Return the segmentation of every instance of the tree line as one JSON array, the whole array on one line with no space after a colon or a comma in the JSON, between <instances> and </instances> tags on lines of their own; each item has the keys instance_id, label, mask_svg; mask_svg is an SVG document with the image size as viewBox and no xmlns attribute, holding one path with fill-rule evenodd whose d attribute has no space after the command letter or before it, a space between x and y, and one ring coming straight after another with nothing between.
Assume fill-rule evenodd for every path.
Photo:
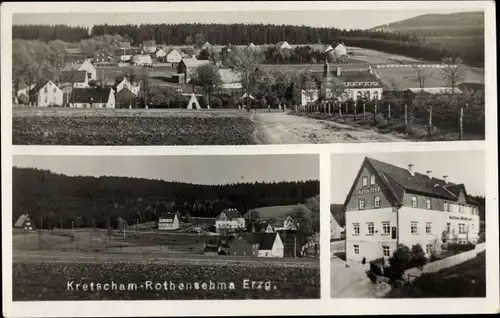
<instances>
[{"instance_id":1,"label":"tree line","mask_svg":"<svg viewBox=\"0 0 500 318\"><path fill-rule=\"evenodd\" d=\"M125 177L94 177L82 176L72 177L53 173L49 171L29 168L19 168L13 167L13 223L21 215L28 213L36 226L47 228L53 226L71 227L73 221L75 226L88 226L91 222L96 226L116 225L118 218L122 218L130 224L157 220L160 211L179 212L182 216L203 217L215 217L225 208L236 208L243 213L253 208L277 205L293 205L306 202L308 198L319 195L319 181L277 182L267 183L263 182L227 184L223 185L204 185Z\"/></svg>"}]
</instances>

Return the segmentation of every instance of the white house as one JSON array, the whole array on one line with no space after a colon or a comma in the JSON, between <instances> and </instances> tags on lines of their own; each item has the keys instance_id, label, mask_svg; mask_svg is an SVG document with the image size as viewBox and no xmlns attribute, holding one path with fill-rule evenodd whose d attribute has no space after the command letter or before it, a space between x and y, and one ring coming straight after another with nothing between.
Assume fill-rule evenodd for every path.
<instances>
[{"instance_id":1,"label":"white house","mask_svg":"<svg viewBox=\"0 0 500 318\"><path fill-rule=\"evenodd\" d=\"M174 49L173 50L169 52L166 56L166 61L169 63L179 63L182 59L182 54L178 51Z\"/></svg>"},{"instance_id":2,"label":"white house","mask_svg":"<svg viewBox=\"0 0 500 318\"><path fill-rule=\"evenodd\" d=\"M14 225L14 228L19 228L23 229L27 231L31 231L34 230L34 226L28 214L23 214L17 219Z\"/></svg>"},{"instance_id":3,"label":"white house","mask_svg":"<svg viewBox=\"0 0 500 318\"><path fill-rule=\"evenodd\" d=\"M140 55L136 55L132 57L131 61L134 65L147 66L151 66L153 63L152 59L150 55L142 54Z\"/></svg>"},{"instance_id":4,"label":"white house","mask_svg":"<svg viewBox=\"0 0 500 318\"><path fill-rule=\"evenodd\" d=\"M93 64L88 60L85 60L78 68L77 70L80 71L84 71L87 73L87 77L88 81L97 79L97 70Z\"/></svg>"},{"instance_id":5,"label":"white house","mask_svg":"<svg viewBox=\"0 0 500 318\"><path fill-rule=\"evenodd\" d=\"M125 76L120 83L115 88L117 93L121 91L122 89L126 88L130 91L137 96L139 94L140 90L140 83L131 83Z\"/></svg>"},{"instance_id":6,"label":"white house","mask_svg":"<svg viewBox=\"0 0 500 318\"><path fill-rule=\"evenodd\" d=\"M36 104L38 107L61 106L63 105L63 93L61 89L50 80L44 80L36 85L31 92L32 96L36 96Z\"/></svg>"},{"instance_id":7,"label":"white house","mask_svg":"<svg viewBox=\"0 0 500 318\"><path fill-rule=\"evenodd\" d=\"M155 53L157 49L157 45L155 41L153 40L149 40L151 41L143 41L142 46L141 46L144 53L149 54Z\"/></svg>"},{"instance_id":8,"label":"white house","mask_svg":"<svg viewBox=\"0 0 500 318\"><path fill-rule=\"evenodd\" d=\"M286 41L281 41L277 43L276 46L279 49L292 49L291 45Z\"/></svg>"},{"instance_id":9,"label":"white house","mask_svg":"<svg viewBox=\"0 0 500 318\"><path fill-rule=\"evenodd\" d=\"M391 257L399 244L404 244L411 249L413 245L420 244L428 256L434 247L446 241L461 243L471 242L476 243L479 237L479 210L477 204L468 197L464 184L449 183L447 175L440 178L433 177L431 170L424 174L415 172L412 163L406 169L366 157L353 181L352 186L344 204L346 212L346 256L347 260L361 261L364 257L368 261L383 257Z\"/></svg>"},{"instance_id":10,"label":"white house","mask_svg":"<svg viewBox=\"0 0 500 318\"><path fill-rule=\"evenodd\" d=\"M348 55L347 48L344 44L345 43L338 43L334 45L333 50L341 56L344 55Z\"/></svg>"},{"instance_id":11,"label":"white house","mask_svg":"<svg viewBox=\"0 0 500 318\"><path fill-rule=\"evenodd\" d=\"M178 214L179 213L168 213L160 215L158 223L158 229L161 230L172 230L179 229L180 227L180 220Z\"/></svg>"},{"instance_id":12,"label":"white house","mask_svg":"<svg viewBox=\"0 0 500 318\"><path fill-rule=\"evenodd\" d=\"M216 218L215 222L215 226L217 231L224 230L230 230L245 229L245 220L241 214L237 209L229 208L231 209L224 209Z\"/></svg>"},{"instance_id":13,"label":"white house","mask_svg":"<svg viewBox=\"0 0 500 318\"><path fill-rule=\"evenodd\" d=\"M156 59L163 59L167 54L163 49L159 48L154 54L155 54Z\"/></svg>"},{"instance_id":14,"label":"white house","mask_svg":"<svg viewBox=\"0 0 500 318\"><path fill-rule=\"evenodd\" d=\"M258 252L258 257L284 257L284 245L279 233L260 233L261 237L260 238L260 242Z\"/></svg>"},{"instance_id":15,"label":"white house","mask_svg":"<svg viewBox=\"0 0 500 318\"><path fill-rule=\"evenodd\" d=\"M109 88L95 87L97 88L75 88L72 92L69 98L69 107L74 108L115 108L115 95L113 89Z\"/></svg>"}]
</instances>

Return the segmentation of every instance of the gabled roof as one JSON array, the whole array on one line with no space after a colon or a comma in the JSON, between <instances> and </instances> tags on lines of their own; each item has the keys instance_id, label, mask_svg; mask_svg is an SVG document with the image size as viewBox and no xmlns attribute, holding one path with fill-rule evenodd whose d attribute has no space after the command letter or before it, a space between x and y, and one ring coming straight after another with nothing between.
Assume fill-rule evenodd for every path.
<instances>
[{"instance_id":1,"label":"gabled roof","mask_svg":"<svg viewBox=\"0 0 500 318\"><path fill-rule=\"evenodd\" d=\"M225 209L221 211L221 213L225 213L230 219L239 218L243 217L242 216L240 212L236 209Z\"/></svg>"},{"instance_id":2,"label":"gabled roof","mask_svg":"<svg viewBox=\"0 0 500 318\"><path fill-rule=\"evenodd\" d=\"M71 102L74 103L91 103L89 102L98 103L107 103L111 92L111 88L105 88L98 87L94 88L75 88L72 93Z\"/></svg>"},{"instance_id":3,"label":"gabled roof","mask_svg":"<svg viewBox=\"0 0 500 318\"><path fill-rule=\"evenodd\" d=\"M259 233L260 237L259 246L259 250L270 250L272 249L278 233Z\"/></svg>"},{"instance_id":4,"label":"gabled roof","mask_svg":"<svg viewBox=\"0 0 500 318\"><path fill-rule=\"evenodd\" d=\"M286 41L278 41L280 42L276 43L276 46L280 47L284 45L285 44L289 45L290 44Z\"/></svg>"},{"instance_id":5,"label":"gabled roof","mask_svg":"<svg viewBox=\"0 0 500 318\"><path fill-rule=\"evenodd\" d=\"M69 82L80 83L84 83L86 79L87 73L87 72L83 70L81 71L73 70L69 70L71 71L62 71L61 73L60 82L65 83Z\"/></svg>"},{"instance_id":6,"label":"gabled roof","mask_svg":"<svg viewBox=\"0 0 500 318\"><path fill-rule=\"evenodd\" d=\"M196 67L210 63L210 61L206 60L201 60L185 58L185 59L180 60L186 65L187 68L196 68Z\"/></svg>"},{"instance_id":7,"label":"gabled roof","mask_svg":"<svg viewBox=\"0 0 500 318\"><path fill-rule=\"evenodd\" d=\"M430 178L426 175L415 172L413 177L407 169L399 167L370 158L366 157L362 165L368 164L373 168L380 178L395 202L401 204L403 200L404 193L407 192L426 195L452 201L456 201L462 189L467 199L464 185L451 183L434 177ZM354 187L354 183L353 185L347 199L351 196ZM360 174L358 173L357 180Z\"/></svg>"},{"instance_id":8,"label":"gabled roof","mask_svg":"<svg viewBox=\"0 0 500 318\"><path fill-rule=\"evenodd\" d=\"M156 44L155 40L146 40L148 41L144 41L142 42L143 46L156 46Z\"/></svg>"},{"instance_id":9,"label":"gabled roof","mask_svg":"<svg viewBox=\"0 0 500 318\"><path fill-rule=\"evenodd\" d=\"M345 71L347 72L342 72L339 78L344 82L379 82L377 76L373 74L368 71ZM335 70L332 71L335 72Z\"/></svg>"},{"instance_id":10,"label":"gabled roof","mask_svg":"<svg viewBox=\"0 0 500 318\"><path fill-rule=\"evenodd\" d=\"M177 214L178 213L162 213L159 218L160 220L164 220L167 223L173 223Z\"/></svg>"},{"instance_id":11,"label":"gabled roof","mask_svg":"<svg viewBox=\"0 0 500 318\"><path fill-rule=\"evenodd\" d=\"M38 92L48 83L52 81L45 79L41 79L31 90L31 92Z\"/></svg>"},{"instance_id":12,"label":"gabled roof","mask_svg":"<svg viewBox=\"0 0 500 318\"><path fill-rule=\"evenodd\" d=\"M29 220L29 216L26 214L24 214L20 216L17 220L14 225L14 227L23 227L26 221Z\"/></svg>"}]
</instances>

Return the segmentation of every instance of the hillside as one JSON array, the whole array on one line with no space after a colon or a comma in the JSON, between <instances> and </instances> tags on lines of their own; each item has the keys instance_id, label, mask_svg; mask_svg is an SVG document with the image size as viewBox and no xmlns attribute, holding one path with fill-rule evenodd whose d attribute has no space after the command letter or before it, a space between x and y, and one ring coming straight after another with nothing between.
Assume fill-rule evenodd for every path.
<instances>
[{"instance_id":1,"label":"hillside","mask_svg":"<svg viewBox=\"0 0 500 318\"><path fill-rule=\"evenodd\" d=\"M455 36L461 37L470 36L484 36L484 13L479 11L477 12L464 12L448 14L426 14L400 21L378 26L370 29L372 31L378 31L382 30L386 32L399 33L411 35L415 34L420 37Z\"/></svg>"},{"instance_id":2,"label":"hillside","mask_svg":"<svg viewBox=\"0 0 500 318\"><path fill-rule=\"evenodd\" d=\"M214 217L224 208L236 208L243 212L253 208L265 206L298 204L307 202L307 198L315 196L319 193L319 181L264 183L245 183L221 185L204 185L124 177L74 177L53 173L49 171L24 168L13 168L13 221L27 212L36 223L43 219L43 227L63 223L64 227L71 226L72 221L78 221L87 226L92 220L98 226L104 226L107 220L112 224L116 223L118 217L125 219L130 223L151 221L157 219L156 208L165 203L169 209L181 212L182 214L199 217ZM34 224L39 228L40 224Z\"/></svg>"}]
</instances>

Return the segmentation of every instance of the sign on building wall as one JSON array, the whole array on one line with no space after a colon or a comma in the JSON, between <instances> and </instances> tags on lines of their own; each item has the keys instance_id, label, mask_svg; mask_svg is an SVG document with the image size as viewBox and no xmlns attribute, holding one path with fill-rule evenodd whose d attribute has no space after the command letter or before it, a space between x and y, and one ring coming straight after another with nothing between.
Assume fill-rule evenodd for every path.
<instances>
[{"instance_id":1,"label":"sign on building wall","mask_svg":"<svg viewBox=\"0 0 500 318\"><path fill-rule=\"evenodd\" d=\"M360 195L374 193L381 192L380 187L377 186L377 187L364 188L359 190L354 194L356 195Z\"/></svg>"}]
</instances>

